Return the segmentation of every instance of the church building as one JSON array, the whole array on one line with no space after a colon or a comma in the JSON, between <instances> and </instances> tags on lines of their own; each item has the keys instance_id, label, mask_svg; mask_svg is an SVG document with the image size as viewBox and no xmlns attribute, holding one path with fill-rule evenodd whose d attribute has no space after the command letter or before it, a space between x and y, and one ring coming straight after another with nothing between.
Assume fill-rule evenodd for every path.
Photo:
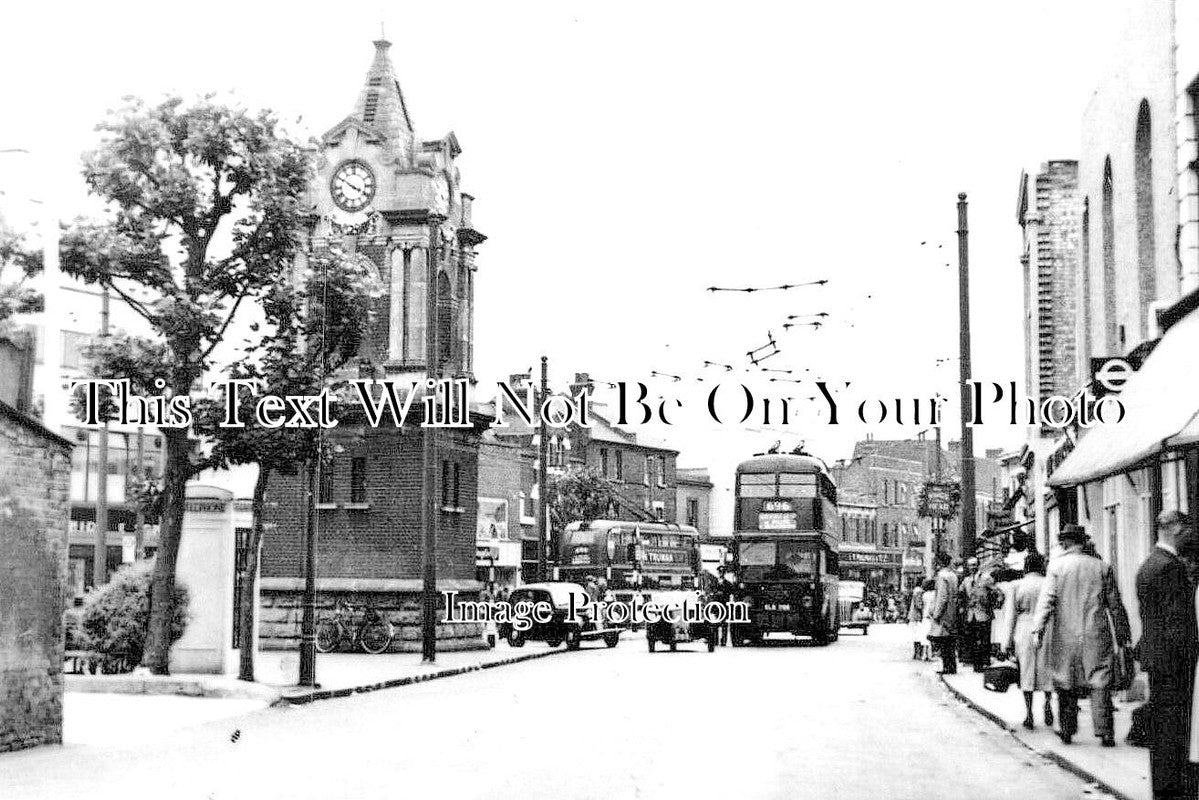
<instances>
[{"instance_id":1,"label":"church building","mask_svg":"<svg viewBox=\"0 0 1199 800\"><path fill-rule=\"evenodd\" d=\"M418 138L389 54L390 42L380 39L352 112L320 138L312 189L309 240L313 252L336 244L360 258L385 291L376 301L370 336L361 353L361 373L400 382L423 379L429 366L428 325L436 326L437 368L441 377L473 379L473 341L475 249L486 238L471 225L471 196L462 191L456 159L462 151L453 132L433 141ZM341 416L341 424L325 433L328 455L322 467L317 501L317 567L318 617L339 599L380 609L396 626L395 650L419 650L422 564L423 443L428 431L410 418L404 427L370 427ZM472 414L473 428L440 428L435 451L438 589L470 595L482 589L475 571L478 462L479 442L489 419ZM268 498L268 528L261 560L261 631L263 648L298 648L305 559L305 480L302 468L296 475L274 478ZM481 643L477 624L438 625L438 649L470 648ZM435 314L428 313L433 292Z\"/></svg>"}]
</instances>

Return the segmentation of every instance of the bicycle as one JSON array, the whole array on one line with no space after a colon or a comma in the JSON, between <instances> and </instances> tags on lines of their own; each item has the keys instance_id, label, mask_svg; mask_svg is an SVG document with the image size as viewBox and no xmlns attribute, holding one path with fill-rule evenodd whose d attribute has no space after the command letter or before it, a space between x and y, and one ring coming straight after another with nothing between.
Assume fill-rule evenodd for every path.
<instances>
[{"instance_id":1,"label":"bicycle","mask_svg":"<svg viewBox=\"0 0 1199 800\"><path fill-rule=\"evenodd\" d=\"M335 604L332 617L327 617L318 624L316 635L316 650L320 653L328 653L338 649L343 641L348 641L351 648L356 644L367 654L379 654L387 650L394 638L393 626L372 606L366 606L361 620L355 627L352 622L352 615L358 608L340 599Z\"/></svg>"}]
</instances>

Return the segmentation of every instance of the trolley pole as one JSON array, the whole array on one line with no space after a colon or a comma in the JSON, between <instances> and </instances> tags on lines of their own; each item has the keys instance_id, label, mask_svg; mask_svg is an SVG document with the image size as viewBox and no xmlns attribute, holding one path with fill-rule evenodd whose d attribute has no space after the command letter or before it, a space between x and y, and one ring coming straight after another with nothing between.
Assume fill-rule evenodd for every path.
<instances>
[{"instance_id":1,"label":"trolley pole","mask_svg":"<svg viewBox=\"0 0 1199 800\"><path fill-rule=\"evenodd\" d=\"M540 390L536 406L539 414L538 441L538 496L537 500L538 516L538 546L537 550L538 566L538 581L547 581L548 496L547 481L548 428L541 410L548 397L548 373L547 356L541 356L541 375Z\"/></svg>"},{"instance_id":2,"label":"trolley pole","mask_svg":"<svg viewBox=\"0 0 1199 800\"><path fill-rule=\"evenodd\" d=\"M970 393L968 384L971 372L971 349L970 326L967 206L967 194L959 193L958 202L959 300L960 322L959 338L961 446L960 462L962 499L961 556L966 557L973 555L976 547L976 528L975 505L976 501L972 427L968 423L969 417Z\"/></svg>"}]
</instances>

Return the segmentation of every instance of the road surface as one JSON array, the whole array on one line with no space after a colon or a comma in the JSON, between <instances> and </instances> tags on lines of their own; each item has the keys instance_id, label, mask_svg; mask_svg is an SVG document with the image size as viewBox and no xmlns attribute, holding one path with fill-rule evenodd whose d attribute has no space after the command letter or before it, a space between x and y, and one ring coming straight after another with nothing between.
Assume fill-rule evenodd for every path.
<instances>
[{"instance_id":1,"label":"road surface","mask_svg":"<svg viewBox=\"0 0 1199 800\"><path fill-rule=\"evenodd\" d=\"M274 708L122 745L73 745L0 755L0 798L276 798L671 798L894 798L970 800L977 798L1094 798L1081 780L1038 757L944 692L926 664L912 662L904 626L875 625L867 637L849 633L828 648L789 643L766 647L648 653L643 638L627 638L615 650L591 649L418 685L296 707Z\"/></svg>"}]
</instances>

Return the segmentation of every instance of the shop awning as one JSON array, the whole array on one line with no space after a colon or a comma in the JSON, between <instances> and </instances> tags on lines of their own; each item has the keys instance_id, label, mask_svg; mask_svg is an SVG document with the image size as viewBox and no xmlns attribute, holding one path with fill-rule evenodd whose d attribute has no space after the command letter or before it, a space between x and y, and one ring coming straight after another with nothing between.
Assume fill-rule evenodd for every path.
<instances>
[{"instance_id":1,"label":"shop awning","mask_svg":"<svg viewBox=\"0 0 1199 800\"><path fill-rule=\"evenodd\" d=\"M1125 419L1118 424L1095 425L1049 479L1050 486L1071 486L1089 482L1130 469L1167 447L1199 439L1199 424L1195 421L1199 412L1199 312L1194 312L1178 322L1169 330L1133 377L1129 380L1119 397L1126 411Z\"/></svg>"}]
</instances>

